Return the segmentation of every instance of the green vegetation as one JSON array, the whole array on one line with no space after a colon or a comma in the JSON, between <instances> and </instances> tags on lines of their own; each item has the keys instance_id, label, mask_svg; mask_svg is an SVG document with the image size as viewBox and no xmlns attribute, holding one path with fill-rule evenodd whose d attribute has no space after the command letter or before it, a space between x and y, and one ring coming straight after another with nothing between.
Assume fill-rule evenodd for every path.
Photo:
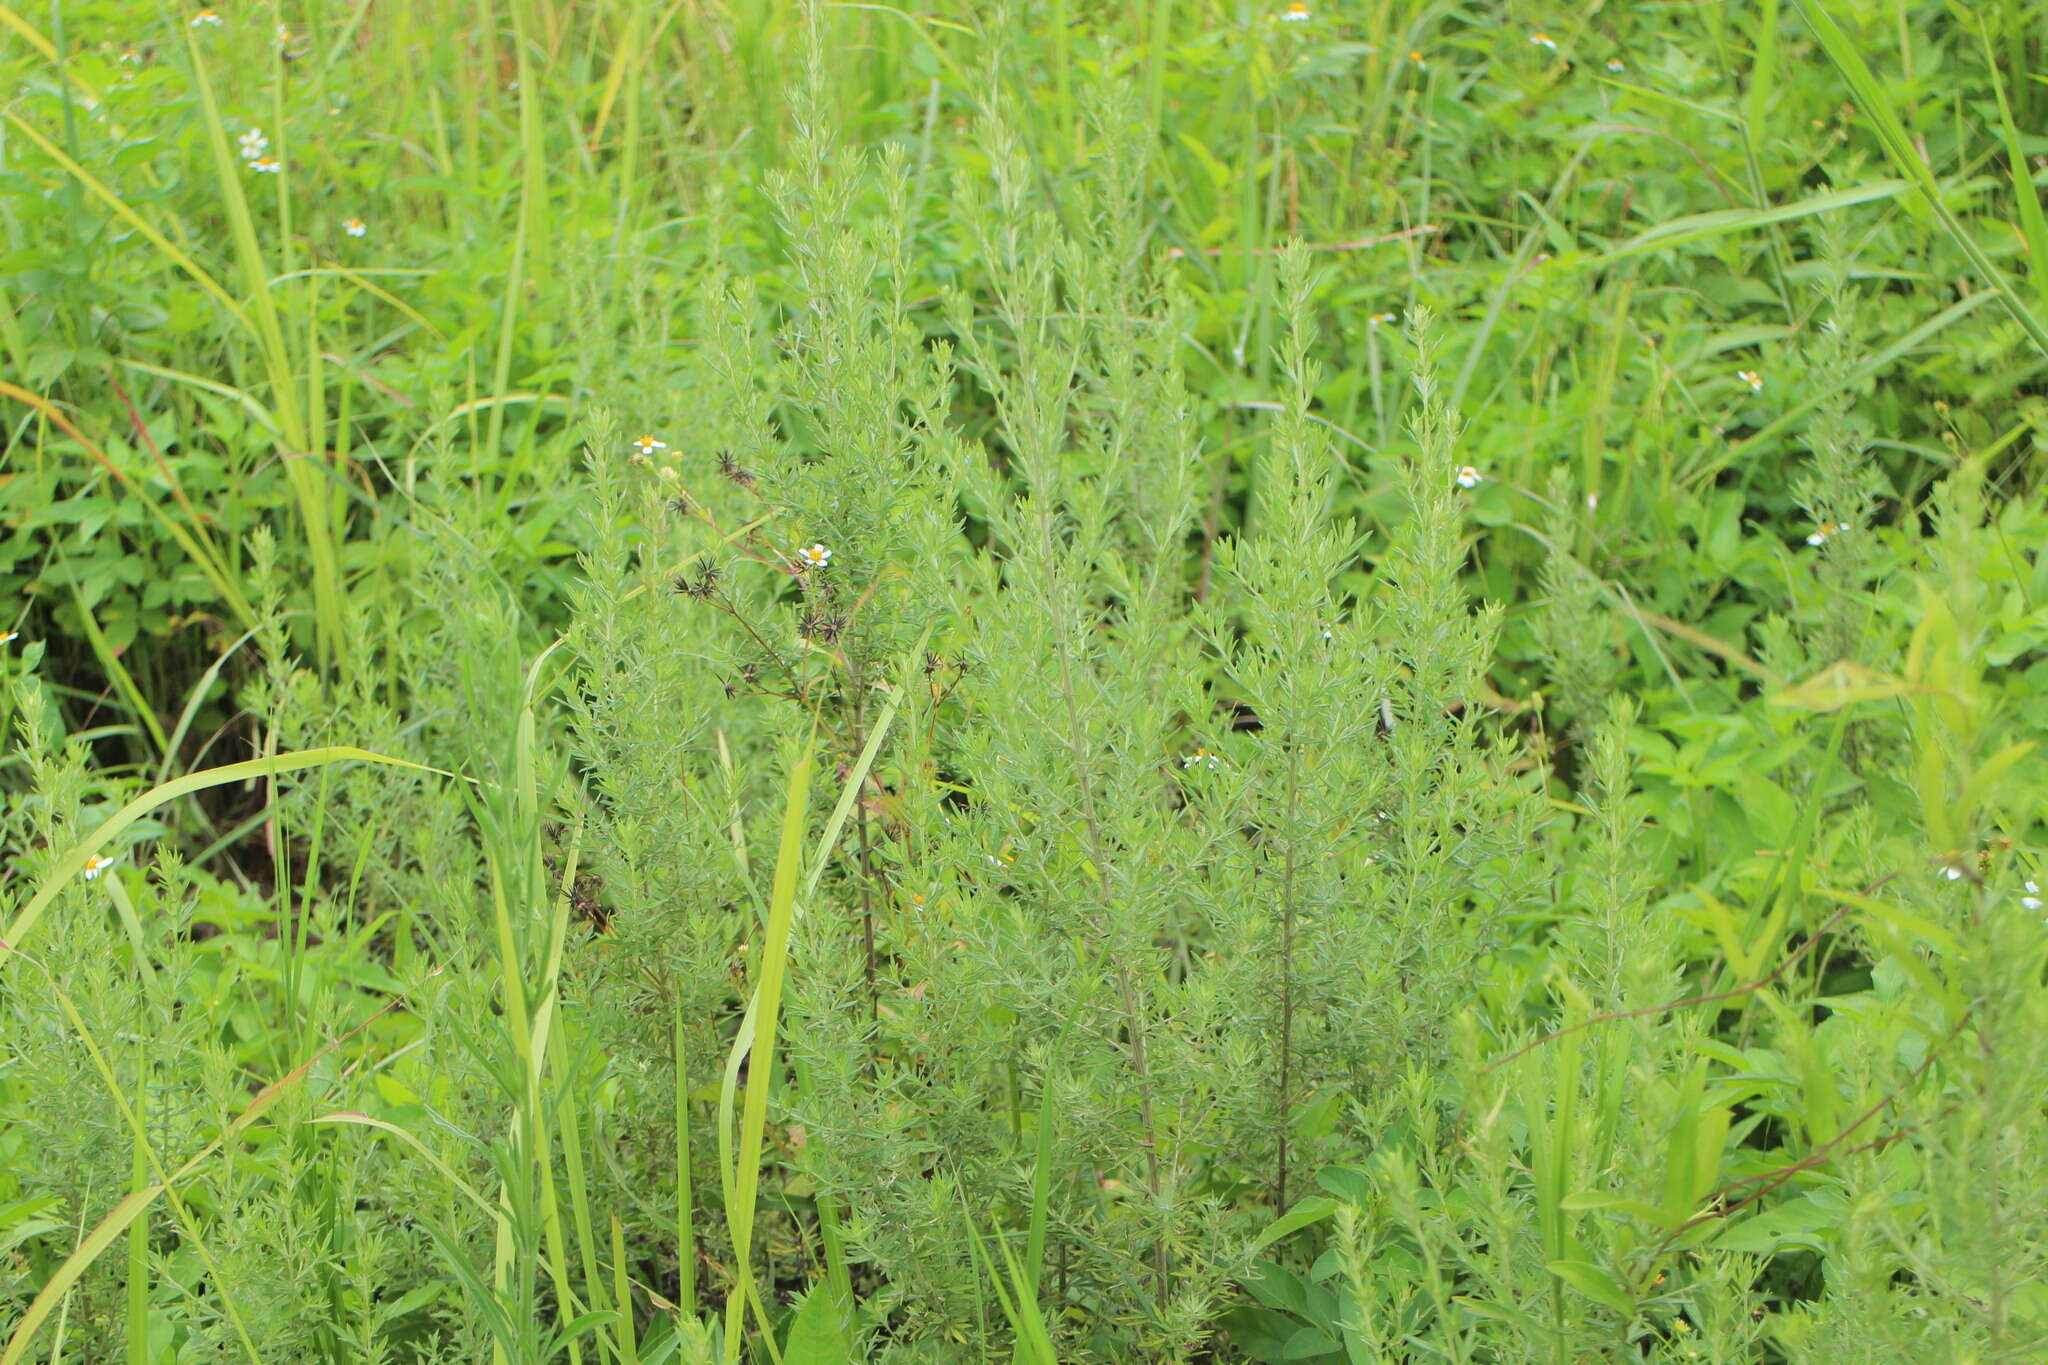
<instances>
[{"instance_id":1,"label":"green vegetation","mask_svg":"<svg viewBox=\"0 0 2048 1365\"><path fill-rule=\"evenodd\" d=\"M1526 6L1420 0L840 3L758 0L301 0L205 10L127 0L0 3L0 814L0 1360L838 1365L842 1362L2020 1363L2048 1358L2048 1073L2041 738L2048 729L2048 231L2032 176L2048 159L2047 8L2033 0Z\"/></svg>"}]
</instances>

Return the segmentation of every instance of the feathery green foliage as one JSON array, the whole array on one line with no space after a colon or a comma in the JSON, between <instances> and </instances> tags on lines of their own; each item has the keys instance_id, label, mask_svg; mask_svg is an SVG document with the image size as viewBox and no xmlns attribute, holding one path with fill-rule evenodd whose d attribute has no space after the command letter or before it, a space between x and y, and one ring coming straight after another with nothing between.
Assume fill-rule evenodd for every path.
<instances>
[{"instance_id":1,"label":"feathery green foliage","mask_svg":"<svg viewBox=\"0 0 2048 1365\"><path fill-rule=\"evenodd\" d=\"M1851 2L1583 9L1372 0L1255 4L496 3L164 5L0 5L0 635L0 1360L838 1365L842 1362L1984 1362L2040 1359L2048 1338L2048 1078L2039 742L2048 731L2048 560L2042 557L2042 6Z\"/></svg>"}]
</instances>

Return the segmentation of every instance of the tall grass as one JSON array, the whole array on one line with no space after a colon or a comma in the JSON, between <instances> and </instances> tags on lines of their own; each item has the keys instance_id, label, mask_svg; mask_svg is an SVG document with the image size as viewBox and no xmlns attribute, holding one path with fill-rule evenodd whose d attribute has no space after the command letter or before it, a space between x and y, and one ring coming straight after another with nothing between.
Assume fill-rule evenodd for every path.
<instances>
[{"instance_id":1,"label":"tall grass","mask_svg":"<svg viewBox=\"0 0 2048 1365\"><path fill-rule=\"evenodd\" d=\"M2039 5L1751 5L1669 13L1366 3L938 6L450 3L169 10L100 0L40 12L1 5L5 582L0 837L0 1360L736 1362L2026 1360L2043 1342L2040 805L2039 205L2032 166Z\"/></svg>"}]
</instances>

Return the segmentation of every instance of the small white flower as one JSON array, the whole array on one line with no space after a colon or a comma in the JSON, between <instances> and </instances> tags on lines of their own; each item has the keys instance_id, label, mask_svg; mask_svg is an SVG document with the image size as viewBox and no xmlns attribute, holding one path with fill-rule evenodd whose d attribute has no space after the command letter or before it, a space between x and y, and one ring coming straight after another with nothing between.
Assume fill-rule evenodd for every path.
<instances>
[{"instance_id":1,"label":"small white flower","mask_svg":"<svg viewBox=\"0 0 2048 1365\"><path fill-rule=\"evenodd\" d=\"M344 220L343 227L345 234L353 238L363 238L367 233L367 224L360 218L352 217Z\"/></svg>"},{"instance_id":2,"label":"small white flower","mask_svg":"<svg viewBox=\"0 0 2048 1365\"><path fill-rule=\"evenodd\" d=\"M266 155L259 155L248 160L248 165L253 172L264 174L276 174L281 172L281 163L276 159Z\"/></svg>"},{"instance_id":3,"label":"small white flower","mask_svg":"<svg viewBox=\"0 0 2048 1365\"><path fill-rule=\"evenodd\" d=\"M244 160L253 160L266 154L269 149L269 140L260 128L252 128L242 133L238 141L239 151Z\"/></svg>"},{"instance_id":4,"label":"small white flower","mask_svg":"<svg viewBox=\"0 0 2048 1365\"><path fill-rule=\"evenodd\" d=\"M1397 316L1394 312L1381 312L1371 315L1368 319L1368 325L1374 327L1394 324Z\"/></svg>"},{"instance_id":5,"label":"small white flower","mask_svg":"<svg viewBox=\"0 0 2048 1365\"><path fill-rule=\"evenodd\" d=\"M823 568L828 565L833 552L822 543L814 543L807 547L799 547L796 553L800 564L805 567Z\"/></svg>"},{"instance_id":6,"label":"small white flower","mask_svg":"<svg viewBox=\"0 0 2048 1365\"><path fill-rule=\"evenodd\" d=\"M20 632L16 630L8 630L10 631L0 632L0 647L9 644L20 638Z\"/></svg>"},{"instance_id":7,"label":"small white flower","mask_svg":"<svg viewBox=\"0 0 2048 1365\"><path fill-rule=\"evenodd\" d=\"M1419 71L1428 71L1428 62L1419 50L1412 50L1408 55L1408 59Z\"/></svg>"},{"instance_id":8,"label":"small white flower","mask_svg":"<svg viewBox=\"0 0 2048 1365\"><path fill-rule=\"evenodd\" d=\"M1201 765L1213 770L1219 769L1222 765L1219 758L1204 748L1198 748L1194 754L1184 757L1182 761L1183 769L1191 769Z\"/></svg>"},{"instance_id":9,"label":"small white flower","mask_svg":"<svg viewBox=\"0 0 2048 1365\"><path fill-rule=\"evenodd\" d=\"M1943 875L1947 880L1954 881L1961 880L1966 873L1958 866L1951 864L1943 868Z\"/></svg>"},{"instance_id":10,"label":"small white flower","mask_svg":"<svg viewBox=\"0 0 2048 1365\"><path fill-rule=\"evenodd\" d=\"M95 854L88 857L83 874L87 880L97 880L104 872L118 861L120 855L105 857Z\"/></svg>"},{"instance_id":11,"label":"small white flower","mask_svg":"<svg viewBox=\"0 0 2048 1365\"><path fill-rule=\"evenodd\" d=\"M1622 74L1626 69L1624 63L1618 58L1609 58L1605 63L1605 69L1611 74Z\"/></svg>"},{"instance_id":12,"label":"small white flower","mask_svg":"<svg viewBox=\"0 0 2048 1365\"><path fill-rule=\"evenodd\" d=\"M1594 511L1598 509L1600 499L1600 495L1596 492L1587 494L1585 502L1588 511Z\"/></svg>"},{"instance_id":13,"label":"small white flower","mask_svg":"<svg viewBox=\"0 0 2048 1365\"><path fill-rule=\"evenodd\" d=\"M2027 893L2020 901L2024 909L2037 912L2043 909L2044 903L2040 895L2040 889L2037 883L2031 879L2024 883L2024 887Z\"/></svg>"},{"instance_id":14,"label":"small white flower","mask_svg":"<svg viewBox=\"0 0 2048 1365\"><path fill-rule=\"evenodd\" d=\"M631 442L632 447L640 454L644 456L651 456L654 452L668 448L666 443L651 435L644 435ZM351 235L360 235L352 232Z\"/></svg>"},{"instance_id":15,"label":"small white flower","mask_svg":"<svg viewBox=\"0 0 2048 1365\"><path fill-rule=\"evenodd\" d=\"M1554 53L1559 49L1557 43L1545 33L1539 31L1531 35L1529 40L1531 44L1545 49Z\"/></svg>"},{"instance_id":16,"label":"small white flower","mask_svg":"<svg viewBox=\"0 0 2048 1365\"><path fill-rule=\"evenodd\" d=\"M1321 634L1323 639L1327 641L1334 639L1333 628L1326 623L1321 626Z\"/></svg>"},{"instance_id":17,"label":"small white flower","mask_svg":"<svg viewBox=\"0 0 2048 1365\"><path fill-rule=\"evenodd\" d=\"M1761 392L1765 383L1759 371L1745 370L1738 371L1737 377L1753 392Z\"/></svg>"},{"instance_id":18,"label":"small white flower","mask_svg":"<svg viewBox=\"0 0 2048 1365\"><path fill-rule=\"evenodd\" d=\"M1831 318L1821 320L1819 326L1822 331L1829 334L1839 334L1839 327L1836 321Z\"/></svg>"},{"instance_id":19,"label":"small white flower","mask_svg":"<svg viewBox=\"0 0 2048 1365\"><path fill-rule=\"evenodd\" d=\"M1298 23L1307 22L1310 18L1310 14L1306 4L1301 0L1296 0L1288 6L1286 11L1278 16L1280 22Z\"/></svg>"},{"instance_id":20,"label":"small white flower","mask_svg":"<svg viewBox=\"0 0 2048 1365\"><path fill-rule=\"evenodd\" d=\"M1822 523L1805 539L1808 546L1819 547L1835 536L1853 529L1848 522Z\"/></svg>"},{"instance_id":21,"label":"small white flower","mask_svg":"<svg viewBox=\"0 0 2048 1365\"><path fill-rule=\"evenodd\" d=\"M220 27L223 21L218 13L210 8L202 8L196 12L190 23L193 28L208 27Z\"/></svg>"},{"instance_id":22,"label":"small white flower","mask_svg":"<svg viewBox=\"0 0 2048 1365\"><path fill-rule=\"evenodd\" d=\"M1467 489L1475 488L1484 480L1484 476L1473 466L1467 465L1459 468L1454 479L1459 487Z\"/></svg>"}]
</instances>

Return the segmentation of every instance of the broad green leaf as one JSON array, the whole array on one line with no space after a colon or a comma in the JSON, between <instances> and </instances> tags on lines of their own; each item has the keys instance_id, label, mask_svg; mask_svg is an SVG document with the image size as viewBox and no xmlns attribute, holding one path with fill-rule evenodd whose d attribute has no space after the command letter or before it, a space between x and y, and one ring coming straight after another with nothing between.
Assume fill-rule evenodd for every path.
<instances>
[{"instance_id":1,"label":"broad green leaf","mask_svg":"<svg viewBox=\"0 0 2048 1365\"><path fill-rule=\"evenodd\" d=\"M1303 1327L1291 1335L1283 1345L1281 1353L1282 1358L1289 1361L1310 1360L1333 1353L1341 1349L1340 1343L1323 1331L1312 1327Z\"/></svg>"},{"instance_id":2,"label":"broad green leaf","mask_svg":"<svg viewBox=\"0 0 2048 1365\"><path fill-rule=\"evenodd\" d=\"M1858 702L1890 699L1920 690L1910 684L1849 660L1843 660L1829 666L1803 683L1779 691L1768 697L1771 704L1817 711L1829 711Z\"/></svg>"},{"instance_id":3,"label":"broad green leaf","mask_svg":"<svg viewBox=\"0 0 2048 1365\"><path fill-rule=\"evenodd\" d=\"M1336 1201L1316 1195L1299 1201L1290 1212L1278 1219L1255 1239L1249 1250L1255 1253L1301 1229L1323 1220L1331 1215L1337 1207Z\"/></svg>"},{"instance_id":4,"label":"broad green leaf","mask_svg":"<svg viewBox=\"0 0 2048 1365\"><path fill-rule=\"evenodd\" d=\"M806 1294L790 1325L784 1348L784 1365L848 1365L852 1358L852 1342L846 1327L847 1312L828 1283L822 1282Z\"/></svg>"},{"instance_id":5,"label":"broad green leaf","mask_svg":"<svg viewBox=\"0 0 2048 1365\"><path fill-rule=\"evenodd\" d=\"M1561 1259L1548 1262L1546 1267L1561 1280L1584 1295L1626 1317L1632 1318L1636 1310L1636 1302L1610 1273L1589 1262L1573 1259Z\"/></svg>"}]
</instances>

